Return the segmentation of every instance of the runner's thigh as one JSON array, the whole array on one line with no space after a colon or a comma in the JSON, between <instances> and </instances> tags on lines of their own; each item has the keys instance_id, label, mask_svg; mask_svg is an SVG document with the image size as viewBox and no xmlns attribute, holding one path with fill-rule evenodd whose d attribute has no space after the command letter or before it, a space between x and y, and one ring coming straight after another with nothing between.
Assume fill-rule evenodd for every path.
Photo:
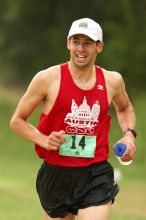
<instances>
[{"instance_id":1,"label":"runner's thigh","mask_svg":"<svg viewBox=\"0 0 146 220\"><path fill-rule=\"evenodd\" d=\"M108 203L104 205L94 206L82 209L79 209L78 214L78 220L108 220L109 218L111 206L111 202Z\"/></svg>"}]
</instances>

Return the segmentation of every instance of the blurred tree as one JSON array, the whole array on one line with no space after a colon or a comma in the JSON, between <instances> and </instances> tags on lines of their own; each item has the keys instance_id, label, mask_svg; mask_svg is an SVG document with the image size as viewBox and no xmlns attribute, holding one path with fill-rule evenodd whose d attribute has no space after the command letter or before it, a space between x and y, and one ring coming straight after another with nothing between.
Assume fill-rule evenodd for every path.
<instances>
[{"instance_id":1,"label":"blurred tree","mask_svg":"<svg viewBox=\"0 0 146 220\"><path fill-rule=\"evenodd\" d=\"M105 45L104 52L98 58L98 64L108 69L115 70L121 72L125 78L126 82L132 87L144 84L145 74L145 65L146 43L145 45L146 33L145 25L146 19L146 0L124 0L120 1L114 0L90 0L90 3L88 0L72 1L64 0L60 1L46 0L39 1L39 0L22 1L16 0L6 0L0 2L0 65L2 80L8 83L14 83L22 85L28 83L35 73L48 67L68 60L68 53L66 47L66 37L72 21L82 17L89 17L100 23L104 31L104 39Z\"/></svg>"}]
</instances>

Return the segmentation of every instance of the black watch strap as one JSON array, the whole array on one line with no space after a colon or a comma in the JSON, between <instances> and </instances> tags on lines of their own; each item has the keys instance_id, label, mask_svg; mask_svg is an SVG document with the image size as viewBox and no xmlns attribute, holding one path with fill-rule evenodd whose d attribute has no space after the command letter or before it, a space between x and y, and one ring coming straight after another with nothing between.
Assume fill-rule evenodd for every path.
<instances>
[{"instance_id":1,"label":"black watch strap","mask_svg":"<svg viewBox=\"0 0 146 220\"><path fill-rule=\"evenodd\" d=\"M137 131L136 133L135 129L131 128L127 128L123 133L124 136L128 131L132 131L131 132L136 139L137 135Z\"/></svg>"}]
</instances>

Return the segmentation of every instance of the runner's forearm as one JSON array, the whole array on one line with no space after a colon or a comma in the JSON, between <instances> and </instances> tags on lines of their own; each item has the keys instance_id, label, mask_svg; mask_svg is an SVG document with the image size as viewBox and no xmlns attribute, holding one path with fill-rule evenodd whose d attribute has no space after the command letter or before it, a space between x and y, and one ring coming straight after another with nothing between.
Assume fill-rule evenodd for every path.
<instances>
[{"instance_id":1,"label":"runner's forearm","mask_svg":"<svg viewBox=\"0 0 146 220\"><path fill-rule=\"evenodd\" d=\"M124 131L128 128L135 128L136 124L135 114L133 108L131 104L125 109L120 111L117 111L117 116L119 123L120 126L123 131Z\"/></svg>"},{"instance_id":2,"label":"runner's forearm","mask_svg":"<svg viewBox=\"0 0 146 220\"><path fill-rule=\"evenodd\" d=\"M10 125L13 130L19 135L26 139L26 140L30 141L34 143L42 146L44 142L44 141L47 137L47 136L43 134L36 128L31 124L28 122L22 119L15 119L13 120L12 118Z\"/></svg>"}]
</instances>

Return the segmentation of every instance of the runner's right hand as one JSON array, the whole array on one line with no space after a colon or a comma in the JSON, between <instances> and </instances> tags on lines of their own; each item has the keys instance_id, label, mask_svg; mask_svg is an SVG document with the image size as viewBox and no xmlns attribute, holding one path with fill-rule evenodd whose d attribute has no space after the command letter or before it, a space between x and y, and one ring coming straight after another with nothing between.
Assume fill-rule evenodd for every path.
<instances>
[{"instance_id":1,"label":"runner's right hand","mask_svg":"<svg viewBox=\"0 0 146 220\"><path fill-rule=\"evenodd\" d=\"M53 131L52 134L51 132L49 136L46 136L45 140L42 147L43 147L48 150L52 150L55 151L59 150L59 149L62 143L63 144L66 140L65 135L65 131L61 130L59 131Z\"/></svg>"}]
</instances>

